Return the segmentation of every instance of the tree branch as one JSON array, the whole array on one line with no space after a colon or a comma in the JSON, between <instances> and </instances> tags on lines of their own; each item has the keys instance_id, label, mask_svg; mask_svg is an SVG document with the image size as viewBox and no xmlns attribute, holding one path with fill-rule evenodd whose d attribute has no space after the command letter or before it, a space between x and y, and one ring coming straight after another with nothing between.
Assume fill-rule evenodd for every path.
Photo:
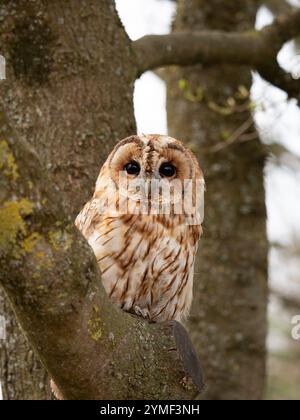
<instances>
[{"instance_id":1,"label":"tree branch","mask_svg":"<svg viewBox=\"0 0 300 420\"><path fill-rule=\"evenodd\" d=\"M138 58L139 66L139 75L146 71L170 65L175 65L186 66L198 64L218 64L222 63L243 64L249 64L253 65L260 61L258 52L264 48L263 40L255 31L244 33L231 33L219 31L204 31L200 32L183 32L173 33L166 35L147 35L133 42L133 46Z\"/></svg>"},{"instance_id":2,"label":"tree branch","mask_svg":"<svg viewBox=\"0 0 300 420\"><path fill-rule=\"evenodd\" d=\"M185 330L179 323L152 324L123 312L110 302L102 286L100 274L93 253L85 240L73 225L72 220L64 213L62 197L52 187L34 151L22 141L9 128L3 112L0 108L0 125L3 129L0 146L0 283L8 295L21 326L65 399L193 399L202 387L201 371L198 360Z\"/></svg>"},{"instance_id":3,"label":"tree branch","mask_svg":"<svg viewBox=\"0 0 300 420\"><path fill-rule=\"evenodd\" d=\"M263 4L275 15L279 15L284 13L288 13L294 10L294 7L286 0L264 0Z\"/></svg>"},{"instance_id":4,"label":"tree branch","mask_svg":"<svg viewBox=\"0 0 300 420\"><path fill-rule=\"evenodd\" d=\"M277 56L284 43L300 34L300 9L292 13L279 17L270 25L259 31L250 31L234 33L219 31L183 32L174 33L167 35L153 35L145 36L133 42L133 47L137 57L139 75L146 71L170 65L188 66L198 64L210 65L219 64L246 65L259 72L266 80L284 90L292 97L299 99L300 91L300 82L284 72L277 63Z\"/></svg>"}]
</instances>

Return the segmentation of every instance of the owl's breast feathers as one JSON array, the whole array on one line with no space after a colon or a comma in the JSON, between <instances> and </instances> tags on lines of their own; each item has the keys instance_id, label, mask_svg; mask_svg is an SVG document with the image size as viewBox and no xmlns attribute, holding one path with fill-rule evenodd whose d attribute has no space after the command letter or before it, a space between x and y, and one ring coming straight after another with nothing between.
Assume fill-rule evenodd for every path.
<instances>
[{"instance_id":1,"label":"owl's breast feathers","mask_svg":"<svg viewBox=\"0 0 300 420\"><path fill-rule=\"evenodd\" d=\"M192 295L194 264L198 241L201 233L201 225L187 225L183 215L176 215L172 217L168 215L136 215L132 214L115 216L99 213L99 198L95 198L87 203L76 219L76 225L88 241L94 252L101 271L103 284L109 296L118 306L127 311L134 311L138 314L155 321L160 322L173 319L180 320L188 315L192 299Z\"/></svg>"}]
</instances>

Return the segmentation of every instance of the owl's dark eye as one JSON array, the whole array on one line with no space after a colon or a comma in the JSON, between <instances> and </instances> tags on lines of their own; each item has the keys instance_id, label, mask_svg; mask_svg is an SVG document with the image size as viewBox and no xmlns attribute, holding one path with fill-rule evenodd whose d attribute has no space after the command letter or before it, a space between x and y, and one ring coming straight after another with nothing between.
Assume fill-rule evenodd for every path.
<instances>
[{"instance_id":1,"label":"owl's dark eye","mask_svg":"<svg viewBox=\"0 0 300 420\"><path fill-rule=\"evenodd\" d=\"M125 165L124 170L130 175L138 175L140 172L140 167L139 163L135 161L131 161Z\"/></svg>"},{"instance_id":2,"label":"owl's dark eye","mask_svg":"<svg viewBox=\"0 0 300 420\"><path fill-rule=\"evenodd\" d=\"M176 167L172 164L167 162L165 163L164 163L160 166L159 171L160 175L164 177L173 177L176 173Z\"/></svg>"}]
</instances>

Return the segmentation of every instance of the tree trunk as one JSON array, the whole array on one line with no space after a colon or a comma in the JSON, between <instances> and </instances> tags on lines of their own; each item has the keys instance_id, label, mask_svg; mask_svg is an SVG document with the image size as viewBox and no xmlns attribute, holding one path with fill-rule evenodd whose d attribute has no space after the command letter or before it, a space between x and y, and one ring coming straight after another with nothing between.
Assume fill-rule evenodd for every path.
<instances>
[{"instance_id":1,"label":"tree trunk","mask_svg":"<svg viewBox=\"0 0 300 420\"><path fill-rule=\"evenodd\" d=\"M0 303L0 313L4 315L6 322L6 340L0 340L0 379L2 387L3 398L12 400L49 399L51 395L46 373L40 362L28 345L25 336L21 332L7 299L1 290Z\"/></svg>"},{"instance_id":2,"label":"tree trunk","mask_svg":"<svg viewBox=\"0 0 300 420\"><path fill-rule=\"evenodd\" d=\"M115 141L135 132L132 98L135 73L134 62L129 40L119 20L112 1L82 0L51 1L41 0L33 2L19 0L2 2L0 9L1 28L0 33L1 54L7 59L6 81L0 81L1 106L0 113L5 113L16 134L34 147L44 168L65 198L64 207L72 219L90 197L100 167ZM0 302L0 315L5 317L7 325L7 340L0 340L0 377L4 399L42 399L49 398L47 375L27 344L15 321L5 297L1 291ZM4 139L5 126L0 132L0 141Z\"/></svg>"},{"instance_id":3,"label":"tree trunk","mask_svg":"<svg viewBox=\"0 0 300 420\"><path fill-rule=\"evenodd\" d=\"M251 74L248 68L223 65L205 67L199 66L182 69L173 67L167 74L168 94L168 115L170 135L185 140L198 156L204 172L207 188L205 200L205 213L204 232L195 271L194 302L188 327L202 361L207 387L204 399L260 399L264 396L265 376L265 357L267 286L267 261L266 216L263 172L265 155L263 147L256 135L251 116L252 105L248 94L251 84ZM258 1L179 0L177 16L174 25L173 31L215 29L228 31L253 29Z\"/></svg>"}]
</instances>

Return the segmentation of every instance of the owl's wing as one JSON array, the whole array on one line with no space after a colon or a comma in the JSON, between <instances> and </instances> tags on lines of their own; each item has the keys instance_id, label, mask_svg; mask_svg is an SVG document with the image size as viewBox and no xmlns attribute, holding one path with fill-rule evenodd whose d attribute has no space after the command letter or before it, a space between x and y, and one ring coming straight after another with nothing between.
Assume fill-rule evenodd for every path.
<instances>
[{"instance_id":1,"label":"owl's wing","mask_svg":"<svg viewBox=\"0 0 300 420\"><path fill-rule=\"evenodd\" d=\"M99 209L99 203L97 199L92 199L88 202L87 202L81 211L78 215L75 221L75 226L81 231L84 236L88 239L91 234L94 230L96 225L101 222L101 215Z\"/></svg>"}]
</instances>

